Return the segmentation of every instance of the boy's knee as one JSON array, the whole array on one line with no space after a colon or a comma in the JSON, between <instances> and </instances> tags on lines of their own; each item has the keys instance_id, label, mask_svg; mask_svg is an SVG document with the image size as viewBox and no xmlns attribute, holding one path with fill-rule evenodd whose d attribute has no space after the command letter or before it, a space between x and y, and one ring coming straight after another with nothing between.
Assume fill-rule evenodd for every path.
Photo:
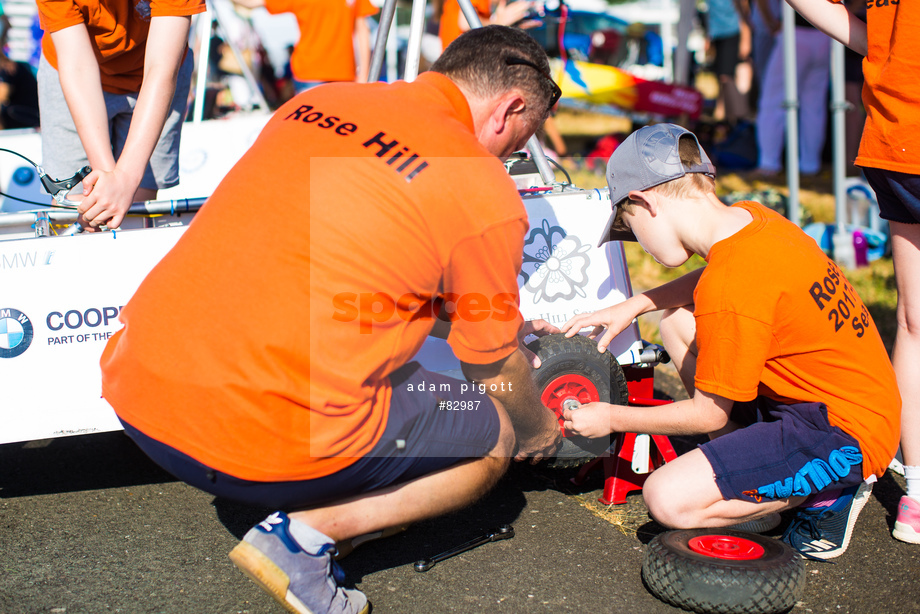
<instances>
[{"instance_id":1,"label":"boy's knee","mask_svg":"<svg viewBox=\"0 0 920 614\"><path fill-rule=\"evenodd\" d=\"M699 525L695 514L689 513L684 502L675 497L675 489L670 486L667 479L663 479L663 474L657 471L649 475L643 487L643 498L649 511L650 516L658 523L670 529L677 529L694 528Z\"/></svg>"}]
</instances>

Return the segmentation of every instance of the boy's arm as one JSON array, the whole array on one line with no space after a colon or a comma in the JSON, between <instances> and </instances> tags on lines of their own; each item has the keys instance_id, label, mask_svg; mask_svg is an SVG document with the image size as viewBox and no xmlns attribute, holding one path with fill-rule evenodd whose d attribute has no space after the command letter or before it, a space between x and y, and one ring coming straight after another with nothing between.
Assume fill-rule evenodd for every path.
<instances>
[{"instance_id":1,"label":"boy's arm","mask_svg":"<svg viewBox=\"0 0 920 614\"><path fill-rule=\"evenodd\" d=\"M84 181L84 199L80 207L84 217L94 225L105 223L111 228L117 228L133 201L152 153L158 141L167 117L175 90L178 73L186 51L191 18L187 16L158 16L151 19L146 48L143 80L123 151L114 167L96 168Z\"/></svg>"},{"instance_id":2,"label":"boy's arm","mask_svg":"<svg viewBox=\"0 0 920 614\"><path fill-rule=\"evenodd\" d=\"M867 55L868 51L867 29L865 23L850 12L843 3L839 3L828 0L787 0L788 4L818 29L863 56Z\"/></svg>"},{"instance_id":3,"label":"boy's arm","mask_svg":"<svg viewBox=\"0 0 920 614\"><path fill-rule=\"evenodd\" d=\"M631 407L601 403L590 403L573 410L564 410L564 428L576 434L588 437L600 437L616 432L627 432L666 435L693 435L714 433L727 426L734 400L697 390L692 399L654 407Z\"/></svg>"},{"instance_id":4,"label":"boy's arm","mask_svg":"<svg viewBox=\"0 0 920 614\"><path fill-rule=\"evenodd\" d=\"M99 66L94 53L90 36L86 25L82 23L49 33L58 55L58 73L64 97L73 119L79 138L92 168L111 170L115 165L109 133L107 113L103 93ZM68 172L76 172L79 168L73 168Z\"/></svg>"},{"instance_id":5,"label":"boy's arm","mask_svg":"<svg viewBox=\"0 0 920 614\"><path fill-rule=\"evenodd\" d=\"M598 350L603 353L614 337L624 330L639 315L655 311L681 307L693 304L693 294L704 267L690 272L677 279L630 298L623 302L595 312L576 315L560 328L569 337L573 336L582 329L591 326L595 327L589 337L598 340Z\"/></svg>"}]
</instances>

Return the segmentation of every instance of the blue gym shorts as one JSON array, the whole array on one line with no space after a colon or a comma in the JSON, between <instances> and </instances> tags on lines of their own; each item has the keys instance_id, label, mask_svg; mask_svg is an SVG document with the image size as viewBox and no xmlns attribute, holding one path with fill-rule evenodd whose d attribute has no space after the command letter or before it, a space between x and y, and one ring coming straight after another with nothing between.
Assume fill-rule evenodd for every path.
<instances>
[{"instance_id":1,"label":"blue gym shorts","mask_svg":"<svg viewBox=\"0 0 920 614\"><path fill-rule=\"evenodd\" d=\"M391 373L392 398L387 423L382 437L367 455L345 468L331 475L310 480L275 482L258 482L240 479L209 467L173 448L151 438L122 421L125 431L153 461L182 481L218 497L254 506L291 511L331 503L351 496L369 493L447 468L467 459L485 457L498 443L500 424L495 406L489 396L469 383L427 371L414 361Z\"/></svg>"},{"instance_id":2,"label":"blue gym shorts","mask_svg":"<svg viewBox=\"0 0 920 614\"><path fill-rule=\"evenodd\" d=\"M735 404L731 416L732 421L741 424L742 428L700 445L701 450L712 465L716 482L724 499L729 500L737 499L756 502L811 495L821 491L845 488L862 483L862 454L859 444L854 438L828 422L826 405L822 403L803 403L786 405L762 396L753 401Z\"/></svg>"},{"instance_id":3,"label":"blue gym shorts","mask_svg":"<svg viewBox=\"0 0 920 614\"><path fill-rule=\"evenodd\" d=\"M871 168L863 168L865 177L876 194L881 218L885 220L909 224L915 224L920 223L920 175L916 175L893 171Z\"/></svg>"}]
</instances>

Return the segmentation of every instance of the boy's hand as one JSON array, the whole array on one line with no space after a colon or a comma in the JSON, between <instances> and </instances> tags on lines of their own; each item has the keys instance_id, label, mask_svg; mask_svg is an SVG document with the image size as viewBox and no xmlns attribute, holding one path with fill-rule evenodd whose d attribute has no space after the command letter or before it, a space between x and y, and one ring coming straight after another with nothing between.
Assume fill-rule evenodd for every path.
<instances>
[{"instance_id":1,"label":"boy's hand","mask_svg":"<svg viewBox=\"0 0 920 614\"><path fill-rule=\"evenodd\" d=\"M126 178L116 170L109 171L93 170L83 181L83 199L78 207L83 219L89 227L95 228L106 224L109 229L117 229L121 223L131 205L138 186L136 182Z\"/></svg>"},{"instance_id":2,"label":"boy's hand","mask_svg":"<svg viewBox=\"0 0 920 614\"><path fill-rule=\"evenodd\" d=\"M593 331L587 337L598 341L598 351L604 353L616 335L623 331L631 323L635 316L622 308L622 303L595 312L580 314L575 316L565 323L561 328L567 337L572 337L582 329L594 325Z\"/></svg>"},{"instance_id":3,"label":"boy's hand","mask_svg":"<svg viewBox=\"0 0 920 614\"><path fill-rule=\"evenodd\" d=\"M563 413L564 420L563 428L574 434L590 438L595 438L609 435L614 430L611 421L611 405L607 403L596 402L586 404L574 409L565 409Z\"/></svg>"},{"instance_id":4,"label":"boy's hand","mask_svg":"<svg viewBox=\"0 0 920 614\"><path fill-rule=\"evenodd\" d=\"M520 350L531 365L535 369L540 367L542 363L538 356L528 349L524 343L524 339L531 334L540 337L552 334L556 334L564 332L557 327L541 319L540 319L525 322L518 336L520 343Z\"/></svg>"}]
</instances>

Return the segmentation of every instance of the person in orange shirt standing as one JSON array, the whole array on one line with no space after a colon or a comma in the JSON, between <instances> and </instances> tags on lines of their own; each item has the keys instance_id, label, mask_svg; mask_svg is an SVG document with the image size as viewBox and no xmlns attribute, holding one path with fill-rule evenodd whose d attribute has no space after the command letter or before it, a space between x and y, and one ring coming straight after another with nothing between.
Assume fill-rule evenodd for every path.
<instances>
[{"instance_id":1,"label":"person in orange shirt standing","mask_svg":"<svg viewBox=\"0 0 920 614\"><path fill-rule=\"evenodd\" d=\"M367 0L233 0L236 4L249 8L264 7L270 14L293 13L297 20L300 37L290 58L295 94L320 84L330 82L356 81L362 83L367 82L370 66L370 31L367 18L377 13L377 9ZM357 62L354 54L357 46Z\"/></svg>"},{"instance_id":2,"label":"person in orange shirt standing","mask_svg":"<svg viewBox=\"0 0 920 614\"><path fill-rule=\"evenodd\" d=\"M193 62L187 43L191 16L205 10L205 0L38 0L38 11L44 35L38 77L43 167L55 178L70 176L89 163L93 170L83 181L83 200L79 207L83 226L118 228L132 201L155 199L157 190L178 184L178 156L181 126L185 116Z\"/></svg>"},{"instance_id":3,"label":"person in orange shirt standing","mask_svg":"<svg viewBox=\"0 0 920 614\"><path fill-rule=\"evenodd\" d=\"M368 608L364 594L343 587L331 560L335 544L459 509L482 495L506 470L510 457L538 459L553 454L562 437L553 413L540 403L528 357L520 350L521 335L557 330L545 323L525 323L518 309L518 280L528 222L522 200L500 160L523 147L561 94L551 78L545 53L533 39L517 29L491 26L466 32L413 83L329 84L303 92L278 109L247 152L224 179L175 246L150 273L121 313L125 327L112 336L102 356L103 391L128 433L152 459L184 481L211 494L278 511L250 530L231 554L231 560L287 608L299 612L363 612ZM412 360L430 334L444 336L462 366L466 381L429 372ZM286 223L239 224L239 220L270 203L285 203Z\"/></svg>"},{"instance_id":4,"label":"person in orange shirt standing","mask_svg":"<svg viewBox=\"0 0 920 614\"><path fill-rule=\"evenodd\" d=\"M840 556L847 549L858 514L867 501L876 477L883 475L897 448L901 402L893 369L871 315L841 271L798 226L757 202L724 205L715 194L715 169L693 134L674 124L660 124L636 130L611 155L606 172L613 212L600 240L635 240L663 266L680 267L694 252L706 260L707 266L604 310L576 316L561 327L570 336L590 326L601 351L640 314L662 310L661 336L690 398L680 402L641 410L598 402L564 412L564 427L587 438L622 432L670 435L707 434L710 440L650 474L642 494L653 518L669 528L724 527L755 521L744 528L768 531L780 523L778 511L798 508L782 539L808 558L828 559Z\"/></svg>"},{"instance_id":5,"label":"person in orange shirt standing","mask_svg":"<svg viewBox=\"0 0 920 614\"><path fill-rule=\"evenodd\" d=\"M916 373L920 358L920 83L917 66L920 44L916 34L920 29L920 7L917 3L880 0L867 2L865 23L848 10L847 5L818 0L789 0L792 6L822 31L865 57L863 64L864 83L862 95L866 118L855 166L860 167L876 194L881 217L889 223L897 289L897 334L892 358L903 400L901 446L907 491L900 501L892 536L908 543L920 544L920 380Z\"/></svg>"}]
</instances>

